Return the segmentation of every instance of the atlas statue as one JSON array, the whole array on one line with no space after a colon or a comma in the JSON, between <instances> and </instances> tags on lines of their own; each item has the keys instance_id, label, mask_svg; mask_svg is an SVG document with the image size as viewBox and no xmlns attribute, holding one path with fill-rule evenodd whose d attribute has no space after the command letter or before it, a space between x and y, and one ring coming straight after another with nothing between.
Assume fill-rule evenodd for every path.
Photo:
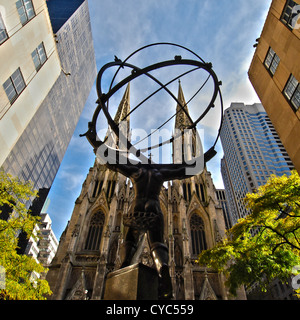
<instances>
[{"instance_id":1,"label":"atlas statue","mask_svg":"<svg viewBox=\"0 0 300 320\"><path fill-rule=\"evenodd\" d=\"M164 181L188 178L201 172L206 162L210 160L216 153L215 146L219 136L222 121L223 105L219 86L221 85L212 69L212 65L203 61L197 54L182 46L170 43L155 43L138 49L123 61L117 58L103 67L99 72L97 79L98 104L88 130L85 135L93 147L97 157L101 157L102 161L109 169L122 174L130 179L133 185L134 193L133 209L123 215L123 223L127 230L124 238L124 242L120 250L121 268L129 266L138 248L139 239L141 235L147 233L150 250L159 278L159 290L158 295L159 299L172 299L172 285L169 270L169 257L168 248L164 242L164 219L160 204L159 197ZM143 149L136 149L124 135L112 118L108 110L108 101L112 95L129 82L144 74L161 86L159 90L165 90L177 102L181 109L191 121L187 129L196 131L196 126L215 105L215 100L219 94L221 109L221 121L217 137L213 145L205 152L201 152L191 160L168 164L156 164L142 153L157 148L166 142ZM149 72L160 68L164 68L176 65L192 66L192 70L201 69L206 71L213 80L214 88L211 100L206 108L194 122L186 110L186 109L167 87L167 84L163 84ZM184 59L180 56L175 56L175 58L150 65L144 68L140 68L127 62L134 54L153 46L161 46L163 45L172 46L183 49L194 55L197 59ZM126 141L125 150L115 148L111 158L109 155L112 147L108 145L106 138L102 141L97 135L96 123L101 110L103 111L110 127L117 137ZM104 71L112 67L118 67L107 93L102 93L101 82ZM113 82L121 68L129 68L131 72L127 77L114 86ZM129 160L129 153L133 153L138 161ZM179 78L182 74L167 83L169 84ZM176 137L172 136L168 142L173 142ZM104 152L99 152L100 148Z\"/></svg>"}]
</instances>

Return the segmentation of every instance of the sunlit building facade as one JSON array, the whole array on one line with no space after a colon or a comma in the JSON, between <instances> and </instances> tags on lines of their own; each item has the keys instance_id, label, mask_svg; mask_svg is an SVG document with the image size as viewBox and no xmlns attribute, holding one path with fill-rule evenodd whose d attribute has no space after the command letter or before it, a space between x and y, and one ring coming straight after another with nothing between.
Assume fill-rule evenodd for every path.
<instances>
[{"instance_id":1,"label":"sunlit building facade","mask_svg":"<svg viewBox=\"0 0 300 320\"><path fill-rule=\"evenodd\" d=\"M297 171L300 173L300 77L300 0L273 0L270 7L262 32L255 45L256 49L248 72L249 78L283 144Z\"/></svg>"},{"instance_id":2,"label":"sunlit building facade","mask_svg":"<svg viewBox=\"0 0 300 320\"><path fill-rule=\"evenodd\" d=\"M83 109L96 76L96 67L89 12L87 1L26 0L12 1L6 1L0 0L2 30L0 49L1 64L0 69L0 97L1 115L0 126L1 160L0 164L5 171L26 181L31 180L40 193L39 202L33 206L33 214L39 214L59 167Z\"/></svg>"}]
</instances>

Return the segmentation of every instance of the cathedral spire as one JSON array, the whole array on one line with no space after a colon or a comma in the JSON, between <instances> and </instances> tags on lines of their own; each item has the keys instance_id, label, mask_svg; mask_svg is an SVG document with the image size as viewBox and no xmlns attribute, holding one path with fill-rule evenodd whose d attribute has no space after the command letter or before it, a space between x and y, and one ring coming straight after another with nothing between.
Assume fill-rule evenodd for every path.
<instances>
[{"instance_id":1,"label":"cathedral spire","mask_svg":"<svg viewBox=\"0 0 300 320\"><path fill-rule=\"evenodd\" d=\"M130 117L131 116L126 117L126 115L130 112L130 82L129 82L125 90L124 94L120 103L114 119L115 123L117 123L117 124L123 120L123 119L127 121L128 123L128 127L129 129ZM125 116L126 118L124 119Z\"/></svg>"},{"instance_id":2,"label":"cathedral spire","mask_svg":"<svg viewBox=\"0 0 300 320\"><path fill-rule=\"evenodd\" d=\"M184 136L184 130L188 128L192 123L192 122L189 116L189 112L188 108L183 92L180 79L179 81L178 94L177 98L179 103L177 103L176 111L175 126L175 132L179 129L182 135L180 139L176 138L173 142L173 163L180 163L185 160L190 160L192 156L195 156L196 144L196 133L194 128L193 133L190 140L186 140Z\"/></svg>"},{"instance_id":3,"label":"cathedral spire","mask_svg":"<svg viewBox=\"0 0 300 320\"><path fill-rule=\"evenodd\" d=\"M189 113L188 109L182 89L181 82L179 79L178 96L177 98L180 103L180 104L178 102L176 109L175 128L175 129L179 129L182 130L186 128L190 125L192 124L186 113L182 110L182 107L186 110L189 115Z\"/></svg>"},{"instance_id":4,"label":"cathedral spire","mask_svg":"<svg viewBox=\"0 0 300 320\"><path fill-rule=\"evenodd\" d=\"M130 129L130 116L128 115L130 111L130 81L127 86L123 95L114 118L114 121L118 126L120 122L125 121L127 121L118 128L126 135L127 132L127 137L129 137ZM118 145L118 140L119 140L116 135L112 131L109 127L107 131L106 138L110 136L110 140L106 143L110 146L114 145Z\"/></svg>"}]
</instances>

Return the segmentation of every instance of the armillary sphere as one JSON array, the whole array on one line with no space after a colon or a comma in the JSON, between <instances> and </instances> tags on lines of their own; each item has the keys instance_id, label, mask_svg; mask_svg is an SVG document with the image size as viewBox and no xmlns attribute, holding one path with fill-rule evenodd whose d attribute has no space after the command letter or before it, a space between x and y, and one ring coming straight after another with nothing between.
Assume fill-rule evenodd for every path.
<instances>
[{"instance_id":1,"label":"armillary sphere","mask_svg":"<svg viewBox=\"0 0 300 320\"><path fill-rule=\"evenodd\" d=\"M92 120L88 125L88 131L80 136L86 136L88 140L93 147L95 152L102 145L106 143L106 138L102 141L97 135L97 130L96 126L98 117L101 110L103 111L109 126L119 139L127 140L127 150L117 150L120 152L126 152L129 150L143 162L147 163L150 160L142 153L159 147L166 143L170 143L176 138L174 136L167 140L153 146L143 149L138 149L127 139L123 135L118 126L113 119L109 111L109 101L112 96L131 81L143 75L147 77L159 85L159 88L146 97L125 116L120 120L124 120L145 102L161 90L165 90L178 104L189 120L190 124L186 129L195 129L197 124L206 116L211 109L215 107L216 100L219 96L220 102L220 125L216 135L216 139L212 145L204 154L204 161L207 162L216 155L215 146L219 137L223 118L223 103L220 88L221 83L212 68L212 64L204 61L199 55L187 48L177 44L165 42L160 42L147 45L140 48L132 53L123 61L115 57L114 61L108 63L103 66L97 75L96 85L98 97L97 104ZM204 110L197 118L193 120L182 103L178 99L168 88L170 84L184 76L199 69L201 69L207 73L207 79L203 84L199 84L199 88L192 97L189 102L201 91L210 78L213 82L213 87L211 99ZM155 46L169 46L179 48L186 51L195 58L193 59L185 59L181 56L177 55L172 59L159 62L141 68L130 63L131 58L142 51ZM165 83L163 83L150 73L155 70L171 67L172 66L188 66L192 68L182 73ZM103 76L104 72L111 68L117 68L112 78L108 92L104 93L102 89L103 83ZM129 69L129 75L114 85L115 80L121 69ZM175 113L157 129L159 129L176 115Z\"/></svg>"}]
</instances>

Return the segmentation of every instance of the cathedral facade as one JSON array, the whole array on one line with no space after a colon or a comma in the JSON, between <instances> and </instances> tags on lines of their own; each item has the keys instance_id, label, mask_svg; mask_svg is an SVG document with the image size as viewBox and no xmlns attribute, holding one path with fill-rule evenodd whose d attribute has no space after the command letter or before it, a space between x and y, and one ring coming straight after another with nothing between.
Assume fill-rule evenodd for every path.
<instances>
[{"instance_id":1,"label":"cathedral facade","mask_svg":"<svg viewBox=\"0 0 300 320\"><path fill-rule=\"evenodd\" d=\"M120 247L124 241L123 215L131 210L134 198L134 193L131 181L121 174L110 170L104 165L99 164L96 159L83 184L81 192L75 203L74 209L70 220L60 239L59 247L47 274L47 279L53 292L51 299L63 300L86 299L103 300L106 276L110 272L118 269L121 264L119 253ZM169 262L174 300L182 300L229 299L223 275L198 264L197 257L201 251L215 246L225 235L225 225L223 212L221 204L217 198L216 191L210 174L205 167L202 173L187 179L170 181L162 187L160 194L160 204L164 219L164 241L169 250ZM146 234L140 236L139 247L133 259L136 263L140 262L150 267L154 266ZM129 110L130 87L128 85L116 114L114 121L118 122ZM183 129L187 120L184 112L180 111L176 114L175 129ZM187 108L181 86L179 83L178 100ZM241 291L240 300L245 297Z\"/></svg>"}]
</instances>

